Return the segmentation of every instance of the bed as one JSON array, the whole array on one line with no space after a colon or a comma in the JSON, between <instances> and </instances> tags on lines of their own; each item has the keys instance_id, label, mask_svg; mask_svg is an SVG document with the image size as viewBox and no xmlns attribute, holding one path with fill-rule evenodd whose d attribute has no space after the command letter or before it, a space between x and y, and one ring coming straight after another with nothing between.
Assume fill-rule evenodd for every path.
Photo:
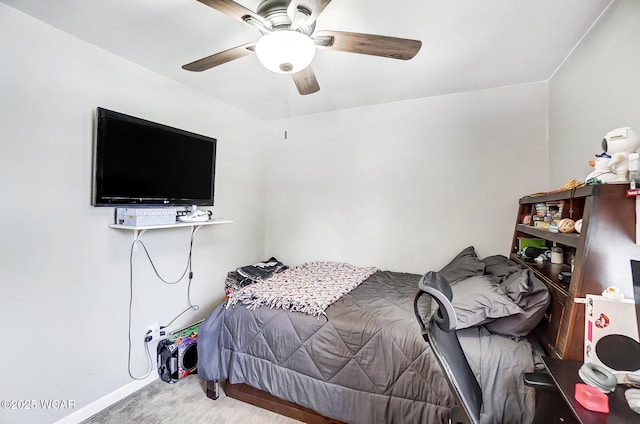
<instances>
[{"instance_id":1,"label":"bed","mask_svg":"<svg viewBox=\"0 0 640 424\"><path fill-rule=\"evenodd\" d=\"M248 386L336 421L350 423L447 422L454 400L441 369L423 338L413 312L413 303L420 274L375 270L367 278L319 313L295 311L295 301L288 308L237 304L231 307L226 303L216 307L200 326L198 337L198 374L213 390L220 381ZM522 373L535 370L531 344L523 337L537 324L548 304L548 293L540 288L530 274L499 254L481 261L471 246L461 252L440 272L452 285L456 312L459 318L458 336L472 368L482 387L485 401L482 416L482 423L528 423L533 415L535 394L522 383ZM425 295L419 309L425 318L431 311L431 301Z\"/></svg>"}]
</instances>

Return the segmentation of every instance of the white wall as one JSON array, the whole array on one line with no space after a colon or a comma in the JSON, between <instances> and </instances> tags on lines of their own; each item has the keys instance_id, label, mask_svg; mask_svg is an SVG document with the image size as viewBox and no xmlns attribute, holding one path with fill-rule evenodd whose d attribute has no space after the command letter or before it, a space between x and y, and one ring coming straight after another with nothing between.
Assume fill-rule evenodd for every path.
<instances>
[{"instance_id":1,"label":"white wall","mask_svg":"<svg viewBox=\"0 0 640 424\"><path fill-rule=\"evenodd\" d=\"M532 84L381 105L289 119L275 123L272 129L278 140L270 145L267 155L266 220L266 252L292 265L312 260L345 261L360 265L375 265L385 269L421 273L441 267L462 248L473 244L481 256L509 253L518 198L547 186L547 159L546 128L547 110L546 83Z\"/></svg>"},{"instance_id":2,"label":"white wall","mask_svg":"<svg viewBox=\"0 0 640 424\"><path fill-rule=\"evenodd\" d=\"M640 39L640 0L617 0L549 82L549 155L551 188L558 187L571 178L583 181L592 169L587 163L602 151L601 140L608 130L624 126L630 126L640 132L640 49L637 44Z\"/></svg>"},{"instance_id":3,"label":"white wall","mask_svg":"<svg viewBox=\"0 0 640 424\"><path fill-rule=\"evenodd\" d=\"M260 125L254 118L65 34L0 3L0 145L0 203L1 265L0 325L5 339L0 400L73 400L77 410L131 382L127 372L127 315L129 295L129 250L133 235L107 227L113 220L113 208L91 208L90 195L93 114L97 105L218 138L218 153L215 216L235 220L235 224L200 228L194 244L192 298L202 309L185 314L176 324L177 328L202 318L224 295L224 278L228 270L263 258L264 246L263 176ZM186 307L186 282L172 288L157 281L140 248L134 257L134 283L132 372L141 376L146 366L141 341L149 322L166 323ZM186 228L148 232L142 237L161 272L170 278L178 276L186 262L189 238ZM0 410L0 422L50 423L74 410L38 410L32 411Z\"/></svg>"}]
</instances>

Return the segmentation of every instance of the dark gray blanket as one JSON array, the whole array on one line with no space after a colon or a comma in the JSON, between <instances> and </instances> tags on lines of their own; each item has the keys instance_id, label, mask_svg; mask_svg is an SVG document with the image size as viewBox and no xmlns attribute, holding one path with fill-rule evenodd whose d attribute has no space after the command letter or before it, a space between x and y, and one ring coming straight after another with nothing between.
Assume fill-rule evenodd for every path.
<instances>
[{"instance_id":1,"label":"dark gray blanket","mask_svg":"<svg viewBox=\"0 0 640 424\"><path fill-rule=\"evenodd\" d=\"M314 410L325 416L351 423L446 422L453 399L445 379L428 345L421 336L413 311L413 301L420 275L379 271L326 310L327 316L315 317L300 313L262 307L251 312L241 305L227 310L220 304L201 325L198 336L198 373L206 381L228 379L232 383L244 383ZM497 344L485 342L481 345L482 336L488 334L477 331L465 335L466 341L461 340L463 347L477 350L473 361L481 365L474 369L488 375L484 379L494 384L499 370L513 355L501 355L500 360L490 359L491 351L479 352L480 347L490 347ZM489 408L501 405L515 406L521 410L510 413L510 417L527 412L523 401L512 399L522 395L520 387L516 381L500 382L501 389L513 387L507 395L493 394L503 399L489 403ZM490 409L485 412L484 422L501 422L503 412ZM430 308L428 296L422 296L424 317ZM519 376L521 364L527 360L520 358L517 363ZM507 364L509 369L514 369L513 364Z\"/></svg>"}]
</instances>

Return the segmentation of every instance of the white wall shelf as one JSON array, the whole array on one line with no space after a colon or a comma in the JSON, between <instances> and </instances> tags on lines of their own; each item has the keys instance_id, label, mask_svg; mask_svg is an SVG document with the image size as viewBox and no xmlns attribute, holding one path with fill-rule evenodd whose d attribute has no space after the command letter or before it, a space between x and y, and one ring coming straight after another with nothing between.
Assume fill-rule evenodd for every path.
<instances>
[{"instance_id":1,"label":"white wall shelf","mask_svg":"<svg viewBox=\"0 0 640 424\"><path fill-rule=\"evenodd\" d=\"M147 230L153 230L173 228L190 227L196 227L212 225L234 223L230 220L216 219L202 222L177 222L173 224L158 225L140 226L128 226L120 224L112 224L108 227L115 229L133 231L134 239L135 241L140 236Z\"/></svg>"}]
</instances>

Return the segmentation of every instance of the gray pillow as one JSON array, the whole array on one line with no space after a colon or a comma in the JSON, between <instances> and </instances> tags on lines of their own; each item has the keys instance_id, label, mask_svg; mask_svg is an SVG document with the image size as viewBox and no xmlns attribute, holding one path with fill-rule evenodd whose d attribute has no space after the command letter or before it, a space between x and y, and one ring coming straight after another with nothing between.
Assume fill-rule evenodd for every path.
<instances>
[{"instance_id":1,"label":"gray pillow","mask_svg":"<svg viewBox=\"0 0 640 424\"><path fill-rule=\"evenodd\" d=\"M475 249L472 245L462 250L458 255L457 255L444 267L438 273L445 278L451 285L462 279L483 274L485 267L484 263L478 259Z\"/></svg>"},{"instance_id":2,"label":"gray pillow","mask_svg":"<svg viewBox=\"0 0 640 424\"><path fill-rule=\"evenodd\" d=\"M513 300L506 295L502 287L493 281L490 276L480 275L462 279L452 286L453 295L452 304L455 310L457 319L457 324L456 329L461 329L486 323L498 318L505 317L524 312Z\"/></svg>"},{"instance_id":3,"label":"gray pillow","mask_svg":"<svg viewBox=\"0 0 640 424\"><path fill-rule=\"evenodd\" d=\"M485 265L485 274L495 277L496 282L500 283L506 280L511 275L516 272L521 270L522 268L515 262L502 255L492 255L481 260Z\"/></svg>"},{"instance_id":4,"label":"gray pillow","mask_svg":"<svg viewBox=\"0 0 640 424\"><path fill-rule=\"evenodd\" d=\"M532 273L527 268L521 271L513 274L502 284L507 295L516 302L522 310L522 312L495 320L486 324L485 327L492 332L507 336L520 337L525 336L531 332L537 325L543 317L551 300L549 291L545 284L541 281Z\"/></svg>"},{"instance_id":5,"label":"gray pillow","mask_svg":"<svg viewBox=\"0 0 640 424\"><path fill-rule=\"evenodd\" d=\"M526 269L522 269L510 275L502 284L502 286L506 294L518 304L523 301L527 294L533 290L533 283L530 279L530 270Z\"/></svg>"}]
</instances>

